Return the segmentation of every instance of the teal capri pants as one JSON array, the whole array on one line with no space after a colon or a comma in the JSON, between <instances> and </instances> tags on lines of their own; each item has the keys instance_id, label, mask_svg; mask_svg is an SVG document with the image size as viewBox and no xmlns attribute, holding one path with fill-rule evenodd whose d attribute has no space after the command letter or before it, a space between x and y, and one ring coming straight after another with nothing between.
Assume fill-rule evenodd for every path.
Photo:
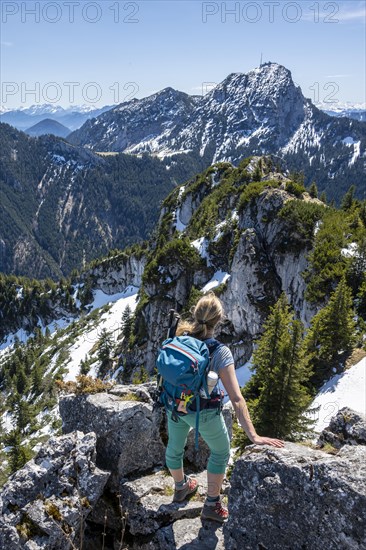
<instances>
[{"instance_id":1,"label":"teal capri pants","mask_svg":"<svg viewBox=\"0 0 366 550\"><path fill-rule=\"evenodd\" d=\"M217 414L217 409L205 409L200 411L199 428L200 434L207 444L210 450L210 455L207 467L207 471L214 474L224 474L230 455L230 440L224 419L222 413ZM195 428L196 418L196 413L178 416L178 422L173 421L171 417L171 412L167 410L169 440L166 451L166 464L169 469L180 469L183 465L183 457L187 438L190 428Z\"/></svg>"}]
</instances>

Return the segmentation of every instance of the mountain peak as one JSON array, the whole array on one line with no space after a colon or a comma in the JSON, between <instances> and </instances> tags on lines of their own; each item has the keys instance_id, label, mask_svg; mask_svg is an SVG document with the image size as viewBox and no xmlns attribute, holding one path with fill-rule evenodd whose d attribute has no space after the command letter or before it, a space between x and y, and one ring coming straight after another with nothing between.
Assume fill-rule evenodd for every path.
<instances>
[{"instance_id":1,"label":"mountain peak","mask_svg":"<svg viewBox=\"0 0 366 550\"><path fill-rule=\"evenodd\" d=\"M246 73L236 72L238 73L231 73L217 86L211 92L214 96L215 90L219 92L223 90L242 94L244 90L247 93L251 92L256 95L272 95L280 89L289 88L297 89L292 79L291 71L282 65L271 62L267 62Z\"/></svg>"}]
</instances>

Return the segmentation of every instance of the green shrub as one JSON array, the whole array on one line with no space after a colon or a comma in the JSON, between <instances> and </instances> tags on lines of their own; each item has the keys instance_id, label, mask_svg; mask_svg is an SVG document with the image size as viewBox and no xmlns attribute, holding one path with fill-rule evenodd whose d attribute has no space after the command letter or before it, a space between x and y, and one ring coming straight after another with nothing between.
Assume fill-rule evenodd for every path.
<instances>
[{"instance_id":1,"label":"green shrub","mask_svg":"<svg viewBox=\"0 0 366 550\"><path fill-rule=\"evenodd\" d=\"M280 186L280 182L275 180L267 180L269 181L253 182L248 184L243 191L240 196L239 203L239 212L241 212L252 200L260 195L265 189L270 188L277 188Z\"/></svg>"},{"instance_id":2,"label":"green shrub","mask_svg":"<svg viewBox=\"0 0 366 550\"><path fill-rule=\"evenodd\" d=\"M294 195L299 198L303 195L302 194L306 191L306 189L302 183L291 181L290 181L286 183L286 191Z\"/></svg>"},{"instance_id":3,"label":"green shrub","mask_svg":"<svg viewBox=\"0 0 366 550\"><path fill-rule=\"evenodd\" d=\"M289 234L296 233L302 241L312 242L314 238L314 231L316 222L322 219L326 210L325 206L310 202L306 202L302 200L289 200L284 205L278 214L279 218L286 220L290 226Z\"/></svg>"},{"instance_id":4,"label":"green shrub","mask_svg":"<svg viewBox=\"0 0 366 550\"><path fill-rule=\"evenodd\" d=\"M186 236L181 238L177 238L165 244L160 250L156 251L153 257L146 267L143 276L143 283L170 284L169 266L175 269L178 266L183 272L191 272L204 266L205 264L197 251L191 244Z\"/></svg>"}]
</instances>

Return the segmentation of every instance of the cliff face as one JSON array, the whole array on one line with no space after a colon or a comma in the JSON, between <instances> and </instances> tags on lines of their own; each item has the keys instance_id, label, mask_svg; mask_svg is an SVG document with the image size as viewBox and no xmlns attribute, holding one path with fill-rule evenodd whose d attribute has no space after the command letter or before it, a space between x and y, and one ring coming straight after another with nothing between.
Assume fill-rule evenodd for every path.
<instances>
[{"instance_id":1,"label":"cliff face","mask_svg":"<svg viewBox=\"0 0 366 550\"><path fill-rule=\"evenodd\" d=\"M0 499L0 546L10 550L22 548L41 550L81 548L112 550L116 548L150 550L196 548L224 550L263 548L271 549L329 548L333 550L344 548L361 550L366 545L366 447L362 445L346 445L334 455L293 443L286 443L283 449L250 445L235 463L230 481L226 480L223 487L229 506L230 518L224 527L199 520L207 488L204 470L207 464L208 450L201 440L198 456L193 454L194 434L190 436L185 457L186 471L197 478L199 485L197 495L188 502L172 503L173 481L163 468L167 426L161 410L153 411L154 385L146 385L115 387L111 392L92 395L70 395L63 398L60 405L65 435L52 439L41 447L36 457L12 476L4 487ZM349 410L343 411L348 425L357 426L358 433L365 432L366 420ZM225 408L225 419L231 434L231 408Z\"/></svg>"},{"instance_id":2,"label":"cliff face","mask_svg":"<svg viewBox=\"0 0 366 550\"><path fill-rule=\"evenodd\" d=\"M313 199L306 193L294 195L290 190L289 179L282 174L274 172L271 162L267 157L261 159L253 157L242 173L236 171L227 163L218 164L173 192L163 206L157 233L157 240L153 259L149 259L142 279L147 302L140 316L140 321L144 326L145 334L136 360L140 362L142 354L150 371L153 367L157 348L165 333L169 308L173 307L181 311L193 291L219 287L219 294L224 306L228 321L221 329L220 338L232 343L235 360L244 362L248 360L252 352L252 341L258 337L269 310L283 291L304 325L308 325L317 309L305 299L306 285L302 275L308 265L307 257L312 246L312 237L305 239L287 217L281 215L288 203L309 203L326 208L318 199ZM185 237L191 245L185 249L187 260L182 259L183 253L178 248ZM257 184L242 184L245 178L250 181L255 170L261 181ZM197 252L201 263L197 265ZM247 192L251 185L253 193ZM158 266L153 265L154 259Z\"/></svg>"}]
</instances>

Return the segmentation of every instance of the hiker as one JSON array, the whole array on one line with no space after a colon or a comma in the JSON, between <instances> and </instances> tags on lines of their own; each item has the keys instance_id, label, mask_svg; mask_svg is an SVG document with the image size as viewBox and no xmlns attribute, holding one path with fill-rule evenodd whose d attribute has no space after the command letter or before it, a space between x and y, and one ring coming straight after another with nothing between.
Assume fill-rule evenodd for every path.
<instances>
[{"instance_id":1,"label":"hiker","mask_svg":"<svg viewBox=\"0 0 366 550\"><path fill-rule=\"evenodd\" d=\"M207 467L207 483L208 491L201 515L201 519L209 519L222 522L228 518L228 510L221 505L220 492L230 454L230 441L221 408L205 408L199 412L199 432L211 451ZM243 397L236 377L233 357L231 352L227 346L220 344L212 353L210 363L210 370L216 371L232 403L239 422L251 441L258 445L270 445L276 447L283 447L283 440L260 436L256 432L249 415L246 403ZM197 480L185 475L183 469L183 457L186 441L190 428L195 426L195 414L181 414L173 420L171 411L167 410L169 440L166 451L166 464L175 482L174 502L181 502L196 491L198 485ZM199 299L192 312L194 322L179 321L176 332L176 336L189 335L203 341L209 346L213 339L215 328L223 318L223 308L221 302L214 293L210 292Z\"/></svg>"}]
</instances>

